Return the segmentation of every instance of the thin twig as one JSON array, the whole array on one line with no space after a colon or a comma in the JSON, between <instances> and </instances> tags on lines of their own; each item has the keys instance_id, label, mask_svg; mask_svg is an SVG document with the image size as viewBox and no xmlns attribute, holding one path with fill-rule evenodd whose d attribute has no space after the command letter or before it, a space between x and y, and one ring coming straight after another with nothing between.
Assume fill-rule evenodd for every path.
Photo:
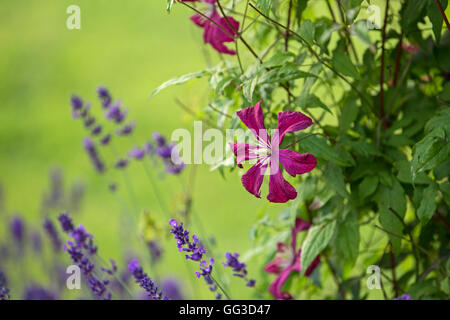
<instances>
[{"instance_id":1,"label":"thin twig","mask_svg":"<svg viewBox=\"0 0 450 320\"><path fill-rule=\"evenodd\" d=\"M444 20L448 30L450 30L450 25L449 21L446 16L445 12L439 0L436 0L436 3L442 16Z\"/></svg>"},{"instance_id":2,"label":"thin twig","mask_svg":"<svg viewBox=\"0 0 450 320\"><path fill-rule=\"evenodd\" d=\"M386 128L385 118L384 105L384 80L385 58L385 51L386 31L387 23L389 7L389 0L386 0L386 6L384 19L384 23L382 31L381 63L380 70L380 77L379 81L380 89L379 99L380 97L379 104L379 112L380 120L383 126Z\"/></svg>"}]
</instances>

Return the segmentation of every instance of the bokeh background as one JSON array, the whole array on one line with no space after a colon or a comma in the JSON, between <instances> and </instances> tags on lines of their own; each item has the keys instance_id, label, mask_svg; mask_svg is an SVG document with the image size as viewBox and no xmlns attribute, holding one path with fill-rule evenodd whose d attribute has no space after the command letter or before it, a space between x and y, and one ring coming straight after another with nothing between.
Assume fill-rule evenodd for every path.
<instances>
[{"instance_id":1,"label":"bokeh background","mask_svg":"<svg viewBox=\"0 0 450 320\"><path fill-rule=\"evenodd\" d=\"M146 142L156 130L169 136L174 129L185 128L191 130L194 118L178 107L174 101L175 97L194 110L204 109L208 93L207 83L200 80L169 89L150 100L149 95L161 83L173 77L205 68L207 63L199 29L189 19L191 12L179 5L169 16L165 10L165 1L144 0L124 1L91 0L79 1L3 1L0 13L0 109L0 182L3 188L6 208L0 220L0 240L6 243L10 240L8 227L11 216L16 213L25 218L27 231L42 228L42 196L49 190L49 174L55 167L63 171L66 190L76 181L85 185L85 195L80 213L72 215L76 224L81 223L93 234L101 257L117 259L120 269L125 266L125 252L135 246L135 234L124 234L123 211L115 195L109 191L108 184L117 177L101 177L94 170L82 146L82 139L87 135L81 123L71 118L70 97L74 93L91 102L94 110L101 110L96 94L97 85L103 84L129 108L129 118L136 119L137 127L132 139L124 139L116 143L125 151L133 146L135 141ZM265 201L259 201L243 190L237 173L227 174L224 180L217 171L211 173L207 165L198 166L193 192L194 206L197 214L207 232L214 236L218 253L229 251L245 252L252 247L248 236L251 225L260 217L259 212L280 212L280 206L273 207ZM190 296L194 293L199 298L212 298L202 280L193 279L192 270L187 270L182 255L178 253L173 239L168 236L163 265L158 271L159 276L175 276L183 282L185 293ZM18 269L18 262L8 262L8 276L12 298L21 298L21 290L30 283L45 284L54 281L43 265L41 256L30 256ZM166 218L160 211L157 200L145 175L138 164L133 164L127 172L134 191L139 212L146 210L154 214L166 230ZM160 190L168 203L175 208L183 190L178 178L166 176L161 178L159 167L154 173ZM81 7L81 30L67 30L66 25L66 8L73 3ZM124 201L130 201L129 195L124 189L123 180L117 180L120 195ZM239 297L250 297L250 291L239 286ZM210 61L218 61L218 56L208 49ZM188 184L189 170L180 178ZM49 216L55 220L59 212L54 209ZM249 266L249 272L257 276L256 268ZM105 160L114 161L105 154Z\"/></svg>"}]
</instances>

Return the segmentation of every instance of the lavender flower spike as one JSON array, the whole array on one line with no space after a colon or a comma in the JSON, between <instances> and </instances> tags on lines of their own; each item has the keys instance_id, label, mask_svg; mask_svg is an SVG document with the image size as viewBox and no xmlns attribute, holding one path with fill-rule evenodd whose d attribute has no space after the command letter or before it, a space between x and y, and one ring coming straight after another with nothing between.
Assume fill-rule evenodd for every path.
<instances>
[{"instance_id":1,"label":"lavender flower spike","mask_svg":"<svg viewBox=\"0 0 450 320\"><path fill-rule=\"evenodd\" d=\"M247 283L246 285L249 287L253 287L255 284L255 280L250 279L247 279L247 275L246 264L244 263L239 262L238 257L239 259L239 254L237 253L232 254L228 251L225 255L226 261L227 259L226 263L223 263L224 267L228 267L232 268L234 276L239 277L245 279Z\"/></svg>"},{"instance_id":2,"label":"lavender flower spike","mask_svg":"<svg viewBox=\"0 0 450 320\"><path fill-rule=\"evenodd\" d=\"M61 247L61 241L59 237L58 232L55 226L51 220L47 218L46 218L43 223L43 227L50 239L53 247L54 251L59 251Z\"/></svg>"},{"instance_id":3,"label":"lavender flower spike","mask_svg":"<svg viewBox=\"0 0 450 320\"><path fill-rule=\"evenodd\" d=\"M83 142L84 147L86 150L94 166L99 173L103 173L105 170L105 166L103 162L102 162L96 149L93 141L89 138L85 138Z\"/></svg>"},{"instance_id":4,"label":"lavender flower spike","mask_svg":"<svg viewBox=\"0 0 450 320\"><path fill-rule=\"evenodd\" d=\"M198 261L200 271L195 272L198 278L203 277L208 286L211 291L216 292L217 290L217 286L214 281L211 275L213 267L214 261L213 259L209 259L209 265L203 258L204 254L206 254L206 250L200 243L199 238L195 235L192 236L192 243L190 239L189 232L183 228L183 223L178 223L175 219L171 219L169 223L172 227L170 233L172 233L177 243L178 250L181 252L187 252L191 254L185 254L185 258L189 260ZM220 299L222 294L217 294L215 299Z\"/></svg>"},{"instance_id":5,"label":"lavender flower spike","mask_svg":"<svg viewBox=\"0 0 450 320\"><path fill-rule=\"evenodd\" d=\"M10 296L9 292L10 292L8 287L6 278L2 271L0 271L0 300L9 300Z\"/></svg>"},{"instance_id":6,"label":"lavender flower spike","mask_svg":"<svg viewBox=\"0 0 450 320\"><path fill-rule=\"evenodd\" d=\"M148 276L139 265L138 260L132 259L128 266L129 271L131 272L137 283L139 283L141 287L145 290L148 296L154 300L169 300L162 292Z\"/></svg>"}]
</instances>

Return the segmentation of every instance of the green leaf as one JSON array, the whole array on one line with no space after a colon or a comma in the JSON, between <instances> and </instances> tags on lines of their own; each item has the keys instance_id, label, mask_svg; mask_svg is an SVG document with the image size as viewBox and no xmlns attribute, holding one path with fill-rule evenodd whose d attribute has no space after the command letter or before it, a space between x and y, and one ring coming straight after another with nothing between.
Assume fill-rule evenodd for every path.
<instances>
[{"instance_id":1,"label":"green leaf","mask_svg":"<svg viewBox=\"0 0 450 320\"><path fill-rule=\"evenodd\" d=\"M347 216L345 221L338 226L338 230L336 240L336 248L339 256L344 258L344 261L348 262L352 267L355 263L358 255L359 249L360 238L359 231L359 227L357 221L357 216L355 212L350 212Z\"/></svg>"},{"instance_id":2,"label":"green leaf","mask_svg":"<svg viewBox=\"0 0 450 320\"><path fill-rule=\"evenodd\" d=\"M289 52L279 52L274 55L268 60L263 63L262 66L266 68L270 68L277 67L285 65L288 61L292 60L295 56L293 53Z\"/></svg>"},{"instance_id":3,"label":"green leaf","mask_svg":"<svg viewBox=\"0 0 450 320\"><path fill-rule=\"evenodd\" d=\"M351 124L356 120L358 113L358 107L355 99L350 99L345 102L345 103L341 112L341 114L339 120L340 122L339 129L341 133L345 133L350 127Z\"/></svg>"},{"instance_id":4,"label":"green leaf","mask_svg":"<svg viewBox=\"0 0 450 320\"><path fill-rule=\"evenodd\" d=\"M302 274L304 274L307 269L316 257L318 255L325 249L331 240L335 232L336 228L336 221L334 220L332 221L325 221L317 225L314 225L310 228L307 236L303 243L301 255L301 266Z\"/></svg>"},{"instance_id":5,"label":"green leaf","mask_svg":"<svg viewBox=\"0 0 450 320\"><path fill-rule=\"evenodd\" d=\"M302 24L301 22L299 33L310 45L312 45L314 40L315 34L315 28L313 23L309 20L305 20Z\"/></svg>"},{"instance_id":6,"label":"green leaf","mask_svg":"<svg viewBox=\"0 0 450 320\"><path fill-rule=\"evenodd\" d=\"M314 74L307 72L299 70L299 66L294 63L285 63L282 67L273 69L262 74L258 83L262 84L265 83L277 83L289 81L298 79L303 78L316 77Z\"/></svg>"},{"instance_id":7,"label":"green leaf","mask_svg":"<svg viewBox=\"0 0 450 320\"><path fill-rule=\"evenodd\" d=\"M272 0L257 0L256 6L265 14L268 15L272 6Z\"/></svg>"},{"instance_id":8,"label":"green leaf","mask_svg":"<svg viewBox=\"0 0 450 320\"><path fill-rule=\"evenodd\" d=\"M401 245L401 238L403 231L403 225L401 219L403 220L406 213L406 202L405 193L401 185L397 179L393 179L392 188L381 185L375 197L378 203L379 219L380 223L385 230L389 232L388 236L393 247L394 253L399 253Z\"/></svg>"},{"instance_id":9,"label":"green leaf","mask_svg":"<svg viewBox=\"0 0 450 320\"><path fill-rule=\"evenodd\" d=\"M442 193L444 199L448 206L449 205L450 207L450 182L448 181L445 182L440 184L439 186L440 190Z\"/></svg>"},{"instance_id":10,"label":"green leaf","mask_svg":"<svg viewBox=\"0 0 450 320\"><path fill-rule=\"evenodd\" d=\"M306 150L308 153L312 154L317 157L329 161L333 162L335 164L342 166L352 166L352 164L348 159L337 152L331 147L323 137L311 136L301 141L300 145L302 149Z\"/></svg>"},{"instance_id":11,"label":"green leaf","mask_svg":"<svg viewBox=\"0 0 450 320\"><path fill-rule=\"evenodd\" d=\"M397 177L400 182L413 184L413 181L411 171L411 163L406 160L402 160L404 161L398 161L395 166L398 170L398 174ZM414 184L428 184L432 181L424 172L420 172L416 177L414 181Z\"/></svg>"},{"instance_id":12,"label":"green leaf","mask_svg":"<svg viewBox=\"0 0 450 320\"><path fill-rule=\"evenodd\" d=\"M320 108L332 114L333 114L331 110L315 95L314 94L310 94L308 95L304 95L299 97L295 100L295 104L298 104L300 108L306 109L313 108Z\"/></svg>"},{"instance_id":13,"label":"green leaf","mask_svg":"<svg viewBox=\"0 0 450 320\"><path fill-rule=\"evenodd\" d=\"M430 220L434 213L436 209L436 204L435 197L436 199L438 189L435 183L431 183L429 186L424 189L421 203L418 209L417 210L417 215L422 224L425 224Z\"/></svg>"},{"instance_id":14,"label":"green leaf","mask_svg":"<svg viewBox=\"0 0 450 320\"><path fill-rule=\"evenodd\" d=\"M150 99L156 95L161 91L167 88L168 87L185 83L192 79L196 78L200 78L211 74L211 72L207 70L203 70L203 71L196 72L187 74L176 78L171 79L165 82L152 92L149 98Z\"/></svg>"},{"instance_id":15,"label":"green leaf","mask_svg":"<svg viewBox=\"0 0 450 320\"><path fill-rule=\"evenodd\" d=\"M332 60L332 64L335 69L340 73L344 75L349 76L353 78L358 78L359 74L356 68L353 64L349 56L341 52L334 52Z\"/></svg>"},{"instance_id":16,"label":"green leaf","mask_svg":"<svg viewBox=\"0 0 450 320\"><path fill-rule=\"evenodd\" d=\"M244 82L243 87L243 94L246 99L251 103L253 99L253 94L257 85L259 80L258 76L254 76L254 77Z\"/></svg>"},{"instance_id":17,"label":"green leaf","mask_svg":"<svg viewBox=\"0 0 450 320\"><path fill-rule=\"evenodd\" d=\"M373 194L376 190L379 182L379 178L376 176L366 176L358 187L358 194L361 199L367 198L369 196Z\"/></svg>"},{"instance_id":18,"label":"green leaf","mask_svg":"<svg viewBox=\"0 0 450 320\"><path fill-rule=\"evenodd\" d=\"M447 160L450 153L450 144L444 139L438 137L432 136L434 134L430 134L416 144L413 149L413 155L411 163L411 172L413 180L414 181L419 173L423 171L435 168L443 162Z\"/></svg>"},{"instance_id":19,"label":"green leaf","mask_svg":"<svg viewBox=\"0 0 450 320\"><path fill-rule=\"evenodd\" d=\"M329 163L324 172L325 178L329 186L334 189L336 193L344 198L348 196L348 193L346 187L345 180L341 167L335 165L331 163Z\"/></svg>"},{"instance_id":20,"label":"green leaf","mask_svg":"<svg viewBox=\"0 0 450 320\"><path fill-rule=\"evenodd\" d=\"M300 23L301 20L302 14L304 10L305 10L307 6L308 0L299 0L297 1L296 14L297 19Z\"/></svg>"},{"instance_id":21,"label":"green leaf","mask_svg":"<svg viewBox=\"0 0 450 320\"><path fill-rule=\"evenodd\" d=\"M430 0L432 1L428 1L427 12L428 17L429 17L433 27L433 32L435 36L437 44L438 43L439 44L442 31L443 19L442 15L437 5L435 0ZM448 4L448 0L440 0L441 5L444 10L445 10Z\"/></svg>"}]
</instances>

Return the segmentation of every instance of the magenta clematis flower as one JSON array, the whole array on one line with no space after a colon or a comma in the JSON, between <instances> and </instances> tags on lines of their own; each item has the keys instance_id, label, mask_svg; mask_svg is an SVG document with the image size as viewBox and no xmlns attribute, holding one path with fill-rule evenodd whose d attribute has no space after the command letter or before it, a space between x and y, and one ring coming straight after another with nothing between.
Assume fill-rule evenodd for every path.
<instances>
[{"instance_id":1,"label":"magenta clematis flower","mask_svg":"<svg viewBox=\"0 0 450 320\"><path fill-rule=\"evenodd\" d=\"M216 0L181 0L184 2L202 2L207 3L209 8L204 14L208 19L199 14L192 15L191 19L196 25L204 29L203 38L205 44L209 43L214 49L221 53L235 55L235 51L228 49L224 44L228 42L234 42L236 33L235 31L239 30L239 22L228 15L226 19L220 15L215 6Z\"/></svg>"},{"instance_id":2,"label":"magenta clematis flower","mask_svg":"<svg viewBox=\"0 0 450 320\"><path fill-rule=\"evenodd\" d=\"M310 223L304 220L297 218L295 224L295 226L292 231L291 247L283 243L277 243L277 252L274 260L267 264L264 270L269 273L277 274L278 276L272 283L269 288L269 292L277 299L285 300L292 299L292 295L287 292L282 292L282 287L290 275L292 271L301 272L301 266L300 259L301 253L301 249L297 251L296 246L297 234L302 231L309 229ZM310 276L320 262L320 256L317 256L308 268L305 273L306 276Z\"/></svg>"},{"instance_id":3,"label":"magenta clematis flower","mask_svg":"<svg viewBox=\"0 0 450 320\"><path fill-rule=\"evenodd\" d=\"M316 160L314 156L307 153L301 154L288 149L278 149L286 133L302 130L312 125L312 120L300 112L288 111L278 113L278 126L273 132L271 139L264 125L264 120L262 111L260 106L261 102L258 102L255 107L249 107L237 112L237 114L243 123L250 129L257 139L258 145L250 145L246 143L230 143L231 148L236 156L237 165L242 169L242 162L249 160L256 160L255 164L242 176L241 180L244 187L247 191L260 198L260 189L263 179L268 167L270 168L269 192L267 199L271 202L280 203L284 203L297 197L297 193L294 187L285 180L280 169L280 163L287 172L294 177L298 174L303 174L309 172L315 168L316 164Z\"/></svg>"}]
</instances>

